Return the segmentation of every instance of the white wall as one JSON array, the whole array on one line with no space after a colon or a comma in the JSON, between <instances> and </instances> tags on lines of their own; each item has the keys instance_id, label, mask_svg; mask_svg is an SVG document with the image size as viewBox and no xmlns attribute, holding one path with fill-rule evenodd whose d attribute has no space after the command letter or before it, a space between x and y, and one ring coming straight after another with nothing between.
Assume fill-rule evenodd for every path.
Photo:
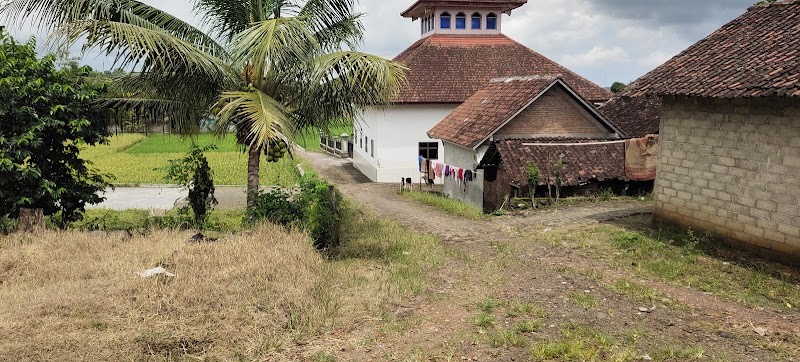
<instances>
[{"instance_id":1,"label":"white wall","mask_svg":"<svg viewBox=\"0 0 800 362\"><path fill-rule=\"evenodd\" d=\"M353 160L355 167L375 182L399 183L400 178L411 177L415 183L419 181L418 163L417 159L419 142L439 142L439 157L441 161L445 155L445 151L439 140L431 140L426 133L454 110L458 104L402 104L383 108L375 108L369 109L355 127L358 133L357 138L354 142L354 156ZM365 135L370 141L369 148L362 144ZM371 147L372 139L375 143L374 158Z\"/></svg>"},{"instance_id":2,"label":"white wall","mask_svg":"<svg viewBox=\"0 0 800 362\"><path fill-rule=\"evenodd\" d=\"M466 190L464 184L456 180L446 178L444 184L444 193L451 198L463 201L472 204L483 210L483 205L484 177L483 170L476 170L479 160L476 159L484 153L469 149L448 142L444 142L445 154L444 163L456 167L477 171L474 181L466 184Z\"/></svg>"}]
</instances>

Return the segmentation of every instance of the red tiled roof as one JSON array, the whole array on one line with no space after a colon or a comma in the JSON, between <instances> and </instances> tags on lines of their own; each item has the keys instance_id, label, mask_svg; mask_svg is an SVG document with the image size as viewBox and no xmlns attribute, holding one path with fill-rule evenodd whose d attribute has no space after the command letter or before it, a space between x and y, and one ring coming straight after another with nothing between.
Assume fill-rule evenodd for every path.
<instances>
[{"instance_id":1,"label":"red tiled roof","mask_svg":"<svg viewBox=\"0 0 800 362\"><path fill-rule=\"evenodd\" d=\"M515 140L504 140L496 142L496 146L502 161L502 168L510 173L511 179L525 184L528 165L535 164L540 168L541 184L546 184L546 177L553 177L555 168L549 165L554 165L563 153L563 169L564 179L563 186L578 186L583 182L594 180L602 181L616 179L625 179L625 166L624 162L625 150L624 144L620 143L580 146L569 145L565 146L525 146L526 143L539 142L539 140L530 140L519 139ZM603 140L573 140L569 143L595 142Z\"/></svg>"},{"instance_id":2,"label":"red tiled roof","mask_svg":"<svg viewBox=\"0 0 800 362\"><path fill-rule=\"evenodd\" d=\"M625 93L631 96L648 95L679 95L728 98L739 97L800 96L800 1L794 0L753 6L744 14L633 83Z\"/></svg>"},{"instance_id":3,"label":"red tiled roof","mask_svg":"<svg viewBox=\"0 0 800 362\"><path fill-rule=\"evenodd\" d=\"M491 35L455 35L435 34L420 40L394 59L410 68L407 74L408 82L394 99L394 103L462 103L493 78L518 76L562 74L565 81L583 97L591 102L604 102L611 98L611 93L536 52L501 34Z\"/></svg>"},{"instance_id":4,"label":"red tiled roof","mask_svg":"<svg viewBox=\"0 0 800 362\"><path fill-rule=\"evenodd\" d=\"M559 85L571 93L572 89L561 79L561 75L554 76L537 76L502 78L493 79L484 87L474 94L428 132L429 137L446 141L468 148L475 148L497 131L511 119L547 90L554 86Z\"/></svg>"},{"instance_id":5,"label":"red tiled roof","mask_svg":"<svg viewBox=\"0 0 800 362\"><path fill-rule=\"evenodd\" d=\"M425 6L469 6L475 8L497 7L506 10L512 10L524 5L529 0L419 0L400 14L405 17L412 17L418 7Z\"/></svg>"},{"instance_id":6,"label":"red tiled roof","mask_svg":"<svg viewBox=\"0 0 800 362\"><path fill-rule=\"evenodd\" d=\"M615 97L601 107L600 110L612 124L614 124L623 134L627 138L641 138L647 135L659 133L662 102L660 97L656 96L648 96L630 97L623 94Z\"/></svg>"}]
</instances>

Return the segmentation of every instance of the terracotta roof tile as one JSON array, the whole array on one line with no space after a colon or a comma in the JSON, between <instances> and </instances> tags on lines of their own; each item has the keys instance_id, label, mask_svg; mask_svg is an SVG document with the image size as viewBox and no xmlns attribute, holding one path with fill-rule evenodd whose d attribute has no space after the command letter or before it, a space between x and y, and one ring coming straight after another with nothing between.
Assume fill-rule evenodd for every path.
<instances>
[{"instance_id":1,"label":"terracotta roof tile","mask_svg":"<svg viewBox=\"0 0 800 362\"><path fill-rule=\"evenodd\" d=\"M744 14L633 83L624 93L629 96L650 95L680 95L729 98L737 97L800 96L800 1L780 1L771 4L753 6Z\"/></svg>"},{"instance_id":2,"label":"terracotta roof tile","mask_svg":"<svg viewBox=\"0 0 800 362\"><path fill-rule=\"evenodd\" d=\"M620 95L613 98L599 109L613 125L614 124L623 134L627 138L640 138L647 135L659 133L662 102L660 97L656 96L646 96L632 97Z\"/></svg>"},{"instance_id":3,"label":"terracotta roof tile","mask_svg":"<svg viewBox=\"0 0 800 362\"><path fill-rule=\"evenodd\" d=\"M519 139L517 140L505 140L496 142L496 147L501 159L503 169L510 173L511 179L520 182L525 182L528 165L533 163L538 166L543 177L553 175L554 169L548 166L557 162L560 155L564 154L564 186L578 186L583 182L594 180L602 181L616 179L625 179L625 171L624 158L625 150L624 144L620 143L582 146L524 146L525 143L541 142L541 140ZM591 142L601 141L603 140L569 140L570 143ZM542 184L546 183L543 179Z\"/></svg>"},{"instance_id":4,"label":"terracotta roof tile","mask_svg":"<svg viewBox=\"0 0 800 362\"><path fill-rule=\"evenodd\" d=\"M604 102L611 98L611 93L536 52L501 34L493 35L455 35L435 34L420 40L399 55L394 59L409 67L407 74L408 83L393 100L396 103L462 103L493 78L527 75L547 75L562 74L565 80L584 98L592 102Z\"/></svg>"}]
</instances>

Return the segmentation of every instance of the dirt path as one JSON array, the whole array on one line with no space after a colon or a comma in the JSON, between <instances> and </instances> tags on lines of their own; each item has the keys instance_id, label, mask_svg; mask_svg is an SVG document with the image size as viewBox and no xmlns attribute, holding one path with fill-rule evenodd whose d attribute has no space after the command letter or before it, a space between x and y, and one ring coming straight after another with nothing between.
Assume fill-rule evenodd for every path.
<instances>
[{"instance_id":1,"label":"dirt path","mask_svg":"<svg viewBox=\"0 0 800 362\"><path fill-rule=\"evenodd\" d=\"M308 153L303 155L320 174L337 184L344 194L375 214L397 221L415 230L439 236L444 242L451 256L429 276L433 280L430 292L397 306L393 317L381 321L397 327L388 332L377 323L344 335L330 336L310 346L309 350L331 351L341 360L482 360L521 361L530 359L531 351L512 345L497 349L498 337L475 326L478 303L493 300L500 302L495 314L497 329L512 328L521 318L510 310L512 305L529 304L542 309L543 329L528 336L533 340L544 341L563 338L562 327L574 324L600 330L639 348L634 359L641 359L649 351L661 351L672 360L687 360L691 346L699 346L701 353L719 360L753 361L790 360L800 355L800 317L767 308L752 308L699 291L650 280L641 280L629 272L612 267L612 262L588 258L577 251L581 247L567 244L555 246L531 241L530 235L556 229L578 230L585 225L634 216L644 223L650 208L641 204L595 204L540 212L521 217L496 217L475 221L448 215L439 210L407 200L396 194L397 185L369 184L345 159L335 159L323 154ZM652 306L613 291L608 286L620 279L636 281L665 295L671 300ZM574 302L587 294L597 303L595 307L580 306ZM763 329L765 337L754 333L755 326ZM599 355L596 360L606 360L610 355Z\"/></svg>"}]
</instances>

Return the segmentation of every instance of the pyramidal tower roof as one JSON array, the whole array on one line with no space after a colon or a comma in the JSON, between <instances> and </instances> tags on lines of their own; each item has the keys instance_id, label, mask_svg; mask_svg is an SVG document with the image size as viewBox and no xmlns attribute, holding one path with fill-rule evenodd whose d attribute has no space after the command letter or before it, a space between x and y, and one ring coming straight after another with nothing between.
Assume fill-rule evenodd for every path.
<instances>
[{"instance_id":1,"label":"pyramidal tower roof","mask_svg":"<svg viewBox=\"0 0 800 362\"><path fill-rule=\"evenodd\" d=\"M419 0L401 14L404 17L409 17L414 19L421 18L430 13L435 8L468 8L477 10L480 9L494 9L506 13L510 13L510 11L526 4L528 0Z\"/></svg>"},{"instance_id":2,"label":"pyramidal tower roof","mask_svg":"<svg viewBox=\"0 0 800 362\"><path fill-rule=\"evenodd\" d=\"M493 78L512 77L563 75L563 79L583 98L594 103L603 103L611 98L611 94L603 88L580 76L542 55L503 35L501 22L504 14L509 15L512 10L526 4L528 0L418 0L401 15L421 23L421 38L394 59L408 67L407 78L408 82L392 100L396 103L462 103L480 89Z\"/></svg>"}]
</instances>

